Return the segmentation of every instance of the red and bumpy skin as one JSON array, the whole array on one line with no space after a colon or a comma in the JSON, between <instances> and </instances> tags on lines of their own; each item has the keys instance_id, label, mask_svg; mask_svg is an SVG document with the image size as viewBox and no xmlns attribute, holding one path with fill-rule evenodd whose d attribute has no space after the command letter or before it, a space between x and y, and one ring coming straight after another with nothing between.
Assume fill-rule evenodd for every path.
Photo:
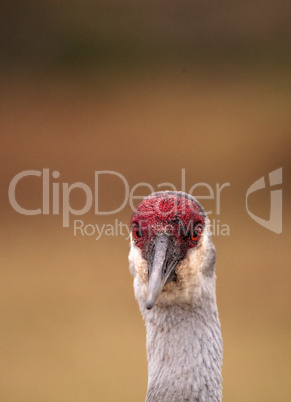
<instances>
[{"instance_id":1,"label":"red and bumpy skin","mask_svg":"<svg viewBox=\"0 0 291 402\"><path fill-rule=\"evenodd\" d=\"M182 258L184 258L188 250L196 246L204 229L205 221L205 213L203 208L194 197L182 192L165 191L154 193L143 200L136 210L132 217L131 222L132 236L136 244L141 250L145 258L150 244L157 235L164 233L172 237L174 242L180 249L182 254Z\"/></svg>"},{"instance_id":2,"label":"red and bumpy skin","mask_svg":"<svg viewBox=\"0 0 291 402\"><path fill-rule=\"evenodd\" d=\"M134 213L131 220L132 237L137 247L139 247L143 257L148 261L148 269L149 279L147 299L146 304L148 308L152 308L158 295L166 284L176 280L175 266L186 256L188 250L198 245L205 225L205 213L202 207L194 197L182 192L166 192L154 193L143 200Z\"/></svg>"}]
</instances>

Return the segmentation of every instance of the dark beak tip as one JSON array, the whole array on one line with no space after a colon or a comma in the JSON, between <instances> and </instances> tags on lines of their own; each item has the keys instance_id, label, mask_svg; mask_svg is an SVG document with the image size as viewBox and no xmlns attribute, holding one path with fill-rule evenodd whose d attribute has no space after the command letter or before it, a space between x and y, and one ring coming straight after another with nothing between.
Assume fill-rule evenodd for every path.
<instances>
[{"instance_id":1,"label":"dark beak tip","mask_svg":"<svg viewBox=\"0 0 291 402\"><path fill-rule=\"evenodd\" d=\"M152 308L154 305L154 301L152 300L146 300L146 307L148 310L152 309Z\"/></svg>"}]
</instances>

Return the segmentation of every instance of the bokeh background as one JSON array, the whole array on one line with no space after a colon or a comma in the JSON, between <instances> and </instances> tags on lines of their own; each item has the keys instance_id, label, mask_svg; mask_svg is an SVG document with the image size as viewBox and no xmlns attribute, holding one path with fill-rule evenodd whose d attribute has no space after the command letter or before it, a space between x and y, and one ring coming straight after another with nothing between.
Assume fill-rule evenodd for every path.
<instances>
[{"instance_id":1,"label":"bokeh background","mask_svg":"<svg viewBox=\"0 0 291 402\"><path fill-rule=\"evenodd\" d=\"M0 94L1 152L1 220L0 343L1 357L0 380L0 402L40 402L143 401L146 393L147 371L144 325L135 301L127 262L128 242L125 236L103 236L97 242L94 236L74 236L72 216L70 228L63 228L61 215L23 216L14 211L8 200L8 185L17 173L28 169L59 171L61 176L50 183L84 182L94 189L94 171L110 170L118 172L126 178L131 188L140 181L150 183L156 191L158 183L169 182L181 189L181 168L186 171L186 191L195 183L205 182L215 189L216 183L231 183L222 191L220 215L213 200L201 201L207 210L212 210L211 218L230 227L230 236L214 235L217 252L217 294L224 341L224 401L290 401L290 340L291 330L290 283L290 160L291 107L290 2L282 0L246 1L112 1L1 1L0 34L1 89ZM245 208L245 195L249 185L279 167L283 167L283 233L278 235L260 226L249 217ZM109 211L119 206L124 198L124 187L118 178L103 176L99 184L99 209ZM15 195L24 208L41 208L42 198L41 178L31 177L20 182ZM95 215L93 210L80 218L87 224L105 225L129 222L132 210L128 204L118 213L106 216ZM268 220L270 208L269 188L250 196L249 207L257 215ZM81 191L73 190L71 204L75 208L82 208L86 199ZM148 191L143 187L138 194L147 195Z\"/></svg>"}]
</instances>

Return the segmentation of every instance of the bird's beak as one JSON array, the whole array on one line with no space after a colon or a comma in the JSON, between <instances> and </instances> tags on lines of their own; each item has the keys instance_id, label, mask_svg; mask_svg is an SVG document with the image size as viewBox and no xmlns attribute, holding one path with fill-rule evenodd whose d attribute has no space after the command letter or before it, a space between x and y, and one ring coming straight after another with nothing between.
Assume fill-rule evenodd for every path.
<instances>
[{"instance_id":1,"label":"bird's beak","mask_svg":"<svg viewBox=\"0 0 291 402\"><path fill-rule=\"evenodd\" d=\"M171 281L176 279L175 268L177 264L180 260L179 255L175 249L175 247L169 236L163 234L158 236L155 240L153 249L148 252L152 258L148 258L148 269L149 277L147 293L146 300L146 305L147 309L151 309L154 305L156 301L164 286Z\"/></svg>"}]
</instances>

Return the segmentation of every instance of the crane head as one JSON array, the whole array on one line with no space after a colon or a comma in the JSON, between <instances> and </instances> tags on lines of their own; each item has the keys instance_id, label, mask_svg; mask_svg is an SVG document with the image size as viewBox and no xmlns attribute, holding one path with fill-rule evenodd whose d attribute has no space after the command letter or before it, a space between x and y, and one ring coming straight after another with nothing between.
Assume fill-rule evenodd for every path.
<instances>
[{"instance_id":1,"label":"crane head","mask_svg":"<svg viewBox=\"0 0 291 402\"><path fill-rule=\"evenodd\" d=\"M205 255L205 249L208 237L206 229L208 220L202 207L194 197L182 192L165 191L152 194L143 200L134 213L131 220L131 251L130 255L131 269L133 275L146 285L145 303L147 309L151 309L159 298L162 292L177 292L181 287L185 287L185 277L190 274L184 271L192 271L191 277L193 282L193 276L199 272L199 267ZM185 261L191 257L194 262L194 266Z\"/></svg>"}]
</instances>

